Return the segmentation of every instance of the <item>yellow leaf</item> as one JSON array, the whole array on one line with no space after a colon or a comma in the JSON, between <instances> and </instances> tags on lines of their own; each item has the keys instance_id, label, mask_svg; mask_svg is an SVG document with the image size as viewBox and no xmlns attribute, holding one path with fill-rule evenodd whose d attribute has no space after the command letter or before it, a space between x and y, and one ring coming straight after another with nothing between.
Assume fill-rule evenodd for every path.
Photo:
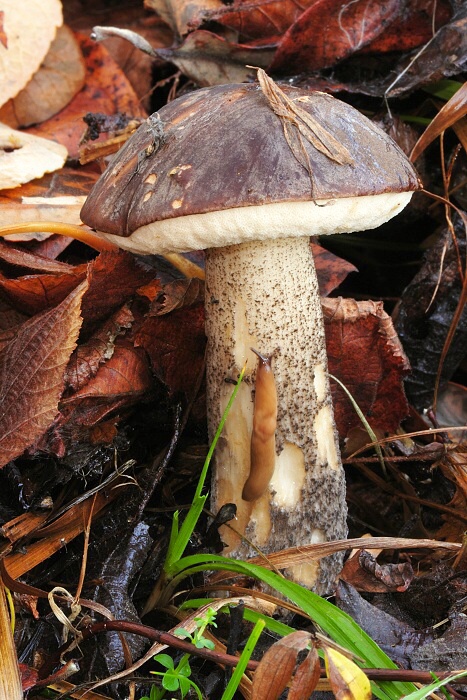
<instances>
[{"instance_id":1,"label":"yellow leaf","mask_svg":"<svg viewBox=\"0 0 467 700\"><path fill-rule=\"evenodd\" d=\"M365 674L353 661L334 649L328 647L324 649L326 672L333 692L337 700L370 700L372 693L369 679Z\"/></svg>"}]
</instances>

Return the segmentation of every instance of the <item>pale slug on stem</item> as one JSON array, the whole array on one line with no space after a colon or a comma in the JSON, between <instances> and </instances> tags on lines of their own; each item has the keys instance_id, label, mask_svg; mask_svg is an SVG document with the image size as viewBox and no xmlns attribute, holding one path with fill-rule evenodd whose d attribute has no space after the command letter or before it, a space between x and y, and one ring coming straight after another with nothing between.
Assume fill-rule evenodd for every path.
<instances>
[{"instance_id":1,"label":"pale slug on stem","mask_svg":"<svg viewBox=\"0 0 467 700\"><path fill-rule=\"evenodd\" d=\"M252 348L250 349L258 356L259 360L256 376L253 427L251 439L251 451L250 472L242 492L242 499L246 501L254 501L264 494L267 489L274 472L276 455L275 444L275 435L277 420L277 394L274 376L271 366L272 356L267 357Z\"/></svg>"}]
</instances>

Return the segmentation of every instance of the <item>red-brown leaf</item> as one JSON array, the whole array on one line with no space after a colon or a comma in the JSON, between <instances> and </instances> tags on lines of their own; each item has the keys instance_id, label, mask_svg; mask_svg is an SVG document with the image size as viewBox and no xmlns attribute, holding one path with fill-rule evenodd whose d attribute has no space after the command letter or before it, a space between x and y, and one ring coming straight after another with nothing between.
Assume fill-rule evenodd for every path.
<instances>
[{"instance_id":1,"label":"red-brown leaf","mask_svg":"<svg viewBox=\"0 0 467 700\"><path fill-rule=\"evenodd\" d=\"M3 291L4 296L17 310L27 314L33 315L62 302L66 297L86 276L85 266L80 266L75 272L62 274L27 275L14 279L9 279L0 274L0 287Z\"/></svg>"},{"instance_id":2,"label":"red-brown leaf","mask_svg":"<svg viewBox=\"0 0 467 700\"><path fill-rule=\"evenodd\" d=\"M296 663L299 652L307 648L312 638L311 634L305 631L298 631L288 635L271 646L262 658L255 672L253 682L251 700L276 700L284 690L291 679ZM300 697L309 697L303 695Z\"/></svg>"},{"instance_id":3,"label":"red-brown leaf","mask_svg":"<svg viewBox=\"0 0 467 700\"><path fill-rule=\"evenodd\" d=\"M307 656L297 668L291 683L287 697L287 700L300 700L311 697L315 689L320 678L321 670L318 653L313 645Z\"/></svg>"},{"instance_id":4,"label":"red-brown leaf","mask_svg":"<svg viewBox=\"0 0 467 700\"><path fill-rule=\"evenodd\" d=\"M197 279L188 280L184 279L167 284L152 304L150 313L136 334L135 345L144 347L150 358L155 374L168 388L172 396L180 391L190 398L198 386L203 366L206 340L204 330L204 284Z\"/></svg>"},{"instance_id":5,"label":"red-brown leaf","mask_svg":"<svg viewBox=\"0 0 467 700\"><path fill-rule=\"evenodd\" d=\"M89 266L88 273L89 289L83 300L82 311L85 324L93 324L108 316L116 309L122 306L131 296L135 294L138 288L148 283L154 276L154 272L146 269L141 266L133 255L125 252L101 253Z\"/></svg>"},{"instance_id":6,"label":"red-brown leaf","mask_svg":"<svg viewBox=\"0 0 467 700\"><path fill-rule=\"evenodd\" d=\"M403 592L408 588L414 576L413 569L409 562L403 562L399 564L386 564L380 565L369 551L362 550L356 555L347 560L339 577L350 584L359 591L387 593L388 592Z\"/></svg>"},{"instance_id":7,"label":"red-brown leaf","mask_svg":"<svg viewBox=\"0 0 467 700\"><path fill-rule=\"evenodd\" d=\"M23 268L30 271L52 274L73 274L74 270L73 266L66 263L55 261L35 253L0 242L0 259L4 262L19 268ZM18 203L18 208L21 208L21 203Z\"/></svg>"},{"instance_id":8,"label":"red-brown leaf","mask_svg":"<svg viewBox=\"0 0 467 700\"><path fill-rule=\"evenodd\" d=\"M65 369L76 343L82 320L80 314L82 297L87 287L87 283L83 282L58 306L42 313L29 320L20 327L15 338L4 347L0 354L0 466L5 465L9 461L22 454L26 448L39 438L53 421L58 411L58 402L63 389Z\"/></svg>"},{"instance_id":9,"label":"red-brown leaf","mask_svg":"<svg viewBox=\"0 0 467 700\"><path fill-rule=\"evenodd\" d=\"M365 48L363 52L382 53L393 51L406 52L428 42L432 37L434 32L449 21L452 15L452 6L448 0L409 0L406 6L406 11L399 17L377 38Z\"/></svg>"},{"instance_id":10,"label":"red-brown leaf","mask_svg":"<svg viewBox=\"0 0 467 700\"><path fill-rule=\"evenodd\" d=\"M293 24L308 7L316 3L316 0L301 0L301 2L294 2L294 0L239 0L219 11L210 12L204 15L205 20L213 20L238 31L242 36L254 38L275 38L284 34L291 24Z\"/></svg>"},{"instance_id":11,"label":"red-brown leaf","mask_svg":"<svg viewBox=\"0 0 467 700\"><path fill-rule=\"evenodd\" d=\"M364 301L360 302L350 299L336 299L322 298L322 304L325 321L326 341L330 373L336 376L348 389L374 429L380 428L385 431L395 431L408 412L408 405L401 382L409 367L408 361L389 317L384 310L381 302ZM336 422L341 438L345 438L352 427L362 425L353 407L341 388L331 383Z\"/></svg>"},{"instance_id":12,"label":"red-brown leaf","mask_svg":"<svg viewBox=\"0 0 467 700\"><path fill-rule=\"evenodd\" d=\"M62 405L78 404L82 399L95 399L116 400L127 399L129 404L134 402L135 398L140 396L150 389L152 385L152 379L148 363L145 354L141 349L135 348L125 340L116 345L112 356L109 360L100 366L95 376L91 379L78 391L70 397L62 400Z\"/></svg>"},{"instance_id":13,"label":"red-brown leaf","mask_svg":"<svg viewBox=\"0 0 467 700\"><path fill-rule=\"evenodd\" d=\"M339 0L317 0L291 25L280 42L269 70L289 73L316 70L331 66L369 44L384 31L385 27L397 17L401 10L401 0L389 0L383 3L379 0L354 0L354 2L344 4Z\"/></svg>"},{"instance_id":14,"label":"red-brown leaf","mask_svg":"<svg viewBox=\"0 0 467 700\"><path fill-rule=\"evenodd\" d=\"M320 295L326 296L336 289L345 279L349 273L358 271L354 265L316 244L312 243L311 246L318 280Z\"/></svg>"},{"instance_id":15,"label":"red-brown leaf","mask_svg":"<svg viewBox=\"0 0 467 700\"><path fill-rule=\"evenodd\" d=\"M86 78L84 87L68 105L55 116L35 127L28 129L29 133L53 139L66 146L70 157L76 159L79 155L79 143L85 129L82 116L89 112L102 112L108 114L113 114L120 112L136 117L147 117L146 113L127 78L116 62L112 59L104 46L83 36L79 36L80 43L86 62Z\"/></svg>"},{"instance_id":16,"label":"red-brown leaf","mask_svg":"<svg viewBox=\"0 0 467 700\"><path fill-rule=\"evenodd\" d=\"M110 359L114 353L116 337L132 326L134 318L129 308L125 305L109 318L86 343L80 344L73 354L66 372L67 388L77 391L84 388L91 378L95 376L100 366Z\"/></svg>"}]
</instances>

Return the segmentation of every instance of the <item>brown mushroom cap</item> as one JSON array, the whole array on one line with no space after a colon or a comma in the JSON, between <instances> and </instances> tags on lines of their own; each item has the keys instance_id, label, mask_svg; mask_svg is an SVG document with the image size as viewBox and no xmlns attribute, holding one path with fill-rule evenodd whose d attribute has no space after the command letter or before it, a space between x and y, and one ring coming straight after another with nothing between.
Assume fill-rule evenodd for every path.
<instances>
[{"instance_id":1,"label":"brown mushroom cap","mask_svg":"<svg viewBox=\"0 0 467 700\"><path fill-rule=\"evenodd\" d=\"M216 86L190 93L164 106L158 113L163 125L162 143L157 144L149 119L116 155L88 198L81 215L84 222L99 231L133 239L117 243L131 250L159 253L222 246L269 237L303 235L362 230L376 227L402 209L420 184L412 165L391 138L352 107L324 93L285 88L286 95L308 113L348 150L351 163L339 164L303 139L312 175L293 153L285 137L282 123L259 86L250 84ZM211 231L216 231L217 240L211 239ZM374 206L366 200L376 196ZM270 205L267 216L264 205Z\"/></svg>"}]
</instances>

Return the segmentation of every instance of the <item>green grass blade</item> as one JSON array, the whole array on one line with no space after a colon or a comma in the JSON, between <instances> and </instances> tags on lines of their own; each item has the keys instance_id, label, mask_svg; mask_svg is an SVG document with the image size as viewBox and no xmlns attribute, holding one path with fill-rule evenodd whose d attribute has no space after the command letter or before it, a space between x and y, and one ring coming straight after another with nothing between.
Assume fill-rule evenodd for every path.
<instances>
[{"instance_id":1,"label":"green grass blade","mask_svg":"<svg viewBox=\"0 0 467 700\"><path fill-rule=\"evenodd\" d=\"M222 696L222 700L232 700L237 690L244 672L255 648L259 638L264 628L265 624L263 620L258 620L255 625L243 650L236 667Z\"/></svg>"},{"instance_id":2,"label":"green grass blade","mask_svg":"<svg viewBox=\"0 0 467 700\"><path fill-rule=\"evenodd\" d=\"M213 570L224 570L231 571L259 579L283 595L300 608L334 641L364 660L364 665L375 668L398 668L393 662L367 634L353 621L351 617L326 600L296 583L288 580L267 569L257 565L213 555L194 555L181 559L172 571L176 576L172 584L177 583L187 576L200 571ZM396 700L412 692L415 687L410 683L384 681L374 685L374 693L383 700Z\"/></svg>"}]
</instances>

